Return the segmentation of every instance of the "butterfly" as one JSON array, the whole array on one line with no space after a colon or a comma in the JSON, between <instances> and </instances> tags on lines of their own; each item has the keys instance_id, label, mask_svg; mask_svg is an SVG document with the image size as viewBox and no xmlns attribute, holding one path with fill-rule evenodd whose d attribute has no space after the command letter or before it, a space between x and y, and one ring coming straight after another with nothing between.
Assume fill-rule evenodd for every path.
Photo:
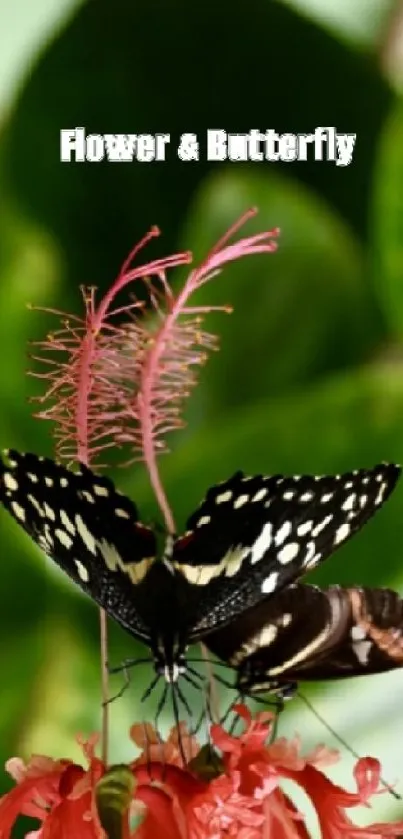
<instances>
[{"instance_id":1,"label":"butterfly","mask_svg":"<svg viewBox=\"0 0 403 839\"><path fill-rule=\"evenodd\" d=\"M210 651L237 669L237 690L241 695L254 696L267 692L274 693L283 699L292 697L300 680L323 680L372 674L403 666L403 600L391 589L353 587L345 588L335 585L323 590L315 586L295 583L280 591L275 597L257 604L254 609L243 614L242 623L237 623L214 632L209 640Z\"/></svg>"},{"instance_id":2,"label":"butterfly","mask_svg":"<svg viewBox=\"0 0 403 839\"><path fill-rule=\"evenodd\" d=\"M237 668L239 685L252 690L307 675L312 678L342 673L373 672L400 664L400 635L393 639L401 624L400 604L392 594L383 595L377 590L331 588L324 591L297 583L298 579L325 559L358 531L389 497L400 475L400 467L388 463L335 476L247 476L238 471L228 480L209 489L199 508L190 515L184 535L167 534L163 550L158 551L155 531L141 522L135 504L117 490L109 478L97 475L82 463L76 472L38 455L9 450L0 462L0 502L41 549L55 561L70 578L128 632L149 647L157 677L174 686L187 671L186 653L189 645L202 640L211 651Z\"/></svg>"}]
</instances>

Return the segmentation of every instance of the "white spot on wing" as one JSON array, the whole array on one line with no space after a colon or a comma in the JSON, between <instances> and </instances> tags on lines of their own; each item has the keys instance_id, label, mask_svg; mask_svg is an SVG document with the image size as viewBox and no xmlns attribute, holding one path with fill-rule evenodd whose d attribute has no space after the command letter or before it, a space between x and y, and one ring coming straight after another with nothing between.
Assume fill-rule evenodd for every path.
<instances>
[{"instance_id":1,"label":"white spot on wing","mask_svg":"<svg viewBox=\"0 0 403 839\"><path fill-rule=\"evenodd\" d=\"M131 579L133 583L137 584L144 578L153 560L151 556L137 562L129 563L124 563L118 551L114 545L109 543L104 538L99 542L98 547L104 559L105 563L110 570L114 572L120 570ZM187 577L185 569L192 568L198 570L195 566L182 566L184 574Z\"/></svg>"},{"instance_id":2,"label":"white spot on wing","mask_svg":"<svg viewBox=\"0 0 403 839\"><path fill-rule=\"evenodd\" d=\"M86 490L82 490L82 496L90 503L95 503L95 499L93 495L88 491Z\"/></svg>"},{"instance_id":3,"label":"white spot on wing","mask_svg":"<svg viewBox=\"0 0 403 839\"><path fill-rule=\"evenodd\" d=\"M16 501L12 501L10 505L13 512L16 518L20 521L24 522L26 517L25 511L23 507L17 502Z\"/></svg>"},{"instance_id":4,"label":"white spot on wing","mask_svg":"<svg viewBox=\"0 0 403 839\"><path fill-rule=\"evenodd\" d=\"M211 521L211 517L208 515L204 515L206 516L201 516L198 520L196 524L197 527L199 527L209 523Z\"/></svg>"},{"instance_id":5,"label":"white spot on wing","mask_svg":"<svg viewBox=\"0 0 403 839\"><path fill-rule=\"evenodd\" d=\"M31 495L32 494L27 494L27 498L40 516L44 518L45 514L41 506L35 496Z\"/></svg>"},{"instance_id":6,"label":"white spot on wing","mask_svg":"<svg viewBox=\"0 0 403 839\"><path fill-rule=\"evenodd\" d=\"M34 473L29 472L28 471L27 476L33 483L38 483L38 476Z\"/></svg>"},{"instance_id":7,"label":"white spot on wing","mask_svg":"<svg viewBox=\"0 0 403 839\"><path fill-rule=\"evenodd\" d=\"M309 567L315 555L316 547L314 540L307 543L307 553L304 562L305 567Z\"/></svg>"},{"instance_id":8,"label":"white spot on wing","mask_svg":"<svg viewBox=\"0 0 403 839\"><path fill-rule=\"evenodd\" d=\"M47 476L45 476L45 482L46 486L50 488L53 487L54 482L53 479Z\"/></svg>"},{"instance_id":9,"label":"white spot on wing","mask_svg":"<svg viewBox=\"0 0 403 839\"><path fill-rule=\"evenodd\" d=\"M333 517L333 515L329 514L329 515L325 517L322 521L318 523L312 531L312 536L317 537L320 533L320 532L326 528L328 524L332 521Z\"/></svg>"},{"instance_id":10,"label":"white spot on wing","mask_svg":"<svg viewBox=\"0 0 403 839\"><path fill-rule=\"evenodd\" d=\"M127 511L122 508L115 508L115 512L114 510L116 516L127 519L130 519L130 515Z\"/></svg>"},{"instance_id":11,"label":"white spot on wing","mask_svg":"<svg viewBox=\"0 0 403 839\"><path fill-rule=\"evenodd\" d=\"M65 548L69 549L73 546L73 541L69 535L63 530L58 528L56 528L54 532L56 537L59 541Z\"/></svg>"},{"instance_id":12,"label":"white spot on wing","mask_svg":"<svg viewBox=\"0 0 403 839\"><path fill-rule=\"evenodd\" d=\"M277 585L279 574L278 572L273 572L267 577L266 577L262 584L261 589L262 593L267 594L272 593L275 589Z\"/></svg>"},{"instance_id":13,"label":"white spot on wing","mask_svg":"<svg viewBox=\"0 0 403 839\"><path fill-rule=\"evenodd\" d=\"M348 536L350 532L350 526L348 523L344 523L337 529L334 540L334 545L337 545L344 541Z\"/></svg>"},{"instance_id":14,"label":"white spot on wing","mask_svg":"<svg viewBox=\"0 0 403 839\"><path fill-rule=\"evenodd\" d=\"M313 492L309 491L308 491L304 493L299 497L299 501L304 503L312 500L314 496Z\"/></svg>"},{"instance_id":15,"label":"white spot on wing","mask_svg":"<svg viewBox=\"0 0 403 839\"><path fill-rule=\"evenodd\" d=\"M289 501L287 500L292 500L295 495L295 491L291 490L289 490L283 493L283 499Z\"/></svg>"},{"instance_id":16,"label":"white spot on wing","mask_svg":"<svg viewBox=\"0 0 403 839\"><path fill-rule=\"evenodd\" d=\"M227 577L231 577L238 573L242 566L244 559L248 556L250 552L250 548L246 548L242 546L238 546L237 548L227 553L224 559L225 561L224 572Z\"/></svg>"},{"instance_id":17,"label":"white spot on wing","mask_svg":"<svg viewBox=\"0 0 403 839\"><path fill-rule=\"evenodd\" d=\"M324 494L323 494L320 500L320 503L325 503L329 502L332 498L334 494L333 492L329 492Z\"/></svg>"},{"instance_id":18,"label":"white spot on wing","mask_svg":"<svg viewBox=\"0 0 403 839\"><path fill-rule=\"evenodd\" d=\"M387 488L387 484L383 483L380 487L379 491L375 499L375 505L380 505L383 501L385 492Z\"/></svg>"},{"instance_id":19,"label":"white spot on wing","mask_svg":"<svg viewBox=\"0 0 403 839\"><path fill-rule=\"evenodd\" d=\"M74 560L79 578L85 583L88 583L89 579L89 573L87 569L83 563L79 560Z\"/></svg>"},{"instance_id":20,"label":"white spot on wing","mask_svg":"<svg viewBox=\"0 0 403 839\"><path fill-rule=\"evenodd\" d=\"M252 547L251 558L251 565L259 561L270 547L272 542L272 526L271 522L267 522L264 526L259 536Z\"/></svg>"},{"instance_id":21,"label":"white spot on wing","mask_svg":"<svg viewBox=\"0 0 403 839\"><path fill-rule=\"evenodd\" d=\"M366 636L366 633L364 629L360 625L356 625L352 627L351 632L351 636L353 641L355 642L365 640Z\"/></svg>"},{"instance_id":22,"label":"white spot on wing","mask_svg":"<svg viewBox=\"0 0 403 839\"><path fill-rule=\"evenodd\" d=\"M372 646L372 642L368 640L361 640L353 642L353 650L359 662L363 665L367 665L370 651Z\"/></svg>"},{"instance_id":23,"label":"white spot on wing","mask_svg":"<svg viewBox=\"0 0 403 839\"><path fill-rule=\"evenodd\" d=\"M356 500L356 493L351 493L342 504L342 510L346 511L355 509L354 508L354 507Z\"/></svg>"},{"instance_id":24,"label":"white spot on wing","mask_svg":"<svg viewBox=\"0 0 403 839\"><path fill-rule=\"evenodd\" d=\"M215 502L218 504L224 503L231 500L233 494L231 490L228 490L216 496Z\"/></svg>"},{"instance_id":25,"label":"white spot on wing","mask_svg":"<svg viewBox=\"0 0 403 839\"><path fill-rule=\"evenodd\" d=\"M97 496L108 497L110 493L109 489L99 484L93 484L92 488L94 492Z\"/></svg>"},{"instance_id":26,"label":"white spot on wing","mask_svg":"<svg viewBox=\"0 0 403 839\"><path fill-rule=\"evenodd\" d=\"M80 535L82 540L89 551L90 551L96 556L97 548L96 542L93 536L88 529L83 520L80 514L76 514L75 519L78 534Z\"/></svg>"},{"instance_id":27,"label":"white spot on wing","mask_svg":"<svg viewBox=\"0 0 403 839\"><path fill-rule=\"evenodd\" d=\"M257 491L250 501L254 502L252 503L261 501L266 496L268 492L268 488L261 488L261 489Z\"/></svg>"},{"instance_id":28,"label":"white spot on wing","mask_svg":"<svg viewBox=\"0 0 403 839\"><path fill-rule=\"evenodd\" d=\"M57 520L56 519L56 516L54 510L48 505L46 501L44 503L44 510L46 517L53 521Z\"/></svg>"},{"instance_id":29,"label":"white spot on wing","mask_svg":"<svg viewBox=\"0 0 403 839\"><path fill-rule=\"evenodd\" d=\"M291 542L286 545L279 551L278 556L278 561L282 564L287 564L295 559L299 552L300 548L299 544L296 542Z\"/></svg>"},{"instance_id":30,"label":"white spot on wing","mask_svg":"<svg viewBox=\"0 0 403 839\"><path fill-rule=\"evenodd\" d=\"M54 540L48 523L45 523L44 528L44 532L45 538L49 546L49 550L52 550L54 545Z\"/></svg>"},{"instance_id":31,"label":"white spot on wing","mask_svg":"<svg viewBox=\"0 0 403 839\"><path fill-rule=\"evenodd\" d=\"M245 494L244 494L237 497L233 505L234 509L238 509L240 508L249 501L249 495Z\"/></svg>"},{"instance_id":32,"label":"white spot on wing","mask_svg":"<svg viewBox=\"0 0 403 839\"><path fill-rule=\"evenodd\" d=\"M258 636L259 647L265 646L269 646L275 639L278 633L278 628L274 624L270 624L264 627L263 627Z\"/></svg>"},{"instance_id":33,"label":"white spot on wing","mask_svg":"<svg viewBox=\"0 0 403 839\"><path fill-rule=\"evenodd\" d=\"M68 531L73 535L75 535L76 531L76 527L70 519L67 514L64 510L60 510L60 519L63 525L66 529Z\"/></svg>"},{"instance_id":34,"label":"white spot on wing","mask_svg":"<svg viewBox=\"0 0 403 839\"><path fill-rule=\"evenodd\" d=\"M7 489L14 491L18 490L18 483L14 476L9 472L4 472L3 477L3 481Z\"/></svg>"},{"instance_id":35,"label":"white spot on wing","mask_svg":"<svg viewBox=\"0 0 403 839\"><path fill-rule=\"evenodd\" d=\"M304 522L298 526L297 531L297 535L299 536L303 536L310 532L313 526L313 520L309 520L305 522Z\"/></svg>"},{"instance_id":36,"label":"white spot on wing","mask_svg":"<svg viewBox=\"0 0 403 839\"><path fill-rule=\"evenodd\" d=\"M280 546L285 540L291 532L291 525L290 521L286 520L277 532L275 536L275 545Z\"/></svg>"}]
</instances>

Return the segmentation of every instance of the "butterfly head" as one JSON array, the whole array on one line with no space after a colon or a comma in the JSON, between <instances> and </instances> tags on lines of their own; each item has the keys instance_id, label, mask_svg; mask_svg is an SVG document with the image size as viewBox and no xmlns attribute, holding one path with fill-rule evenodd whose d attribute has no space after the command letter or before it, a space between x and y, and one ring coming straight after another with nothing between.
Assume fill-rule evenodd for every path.
<instances>
[{"instance_id":1,"label":"butterfly head","mask_svg":"<svg viewBox=\"0 0 403 839\"><path fill-rule=\"evenodd\" d=\"M179 679L186 671L187 667L185 655L185 649L178 639L172 638L170 639L165 636L158 636L152 645L152 649L155 673L164 678L166 683L171 684L176 683Z\"/></svg>"}]
</instances>

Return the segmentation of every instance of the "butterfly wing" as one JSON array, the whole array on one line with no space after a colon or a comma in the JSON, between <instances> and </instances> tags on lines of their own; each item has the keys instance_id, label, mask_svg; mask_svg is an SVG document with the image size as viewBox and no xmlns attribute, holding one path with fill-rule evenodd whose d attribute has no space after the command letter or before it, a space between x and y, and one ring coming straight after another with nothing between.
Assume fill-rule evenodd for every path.
<instances>
[{"instance_id":1,"label":"butterfly wing","mask_svg":"<svg viewBox=\"0 0 403 839\"><path fill-rule=\"evenodd\" d=\"M325 590L302 584L293 584L238 618L231 625L209 635L206 640L209 650L238 669L238 685L248 695L272 689L279 684L302 680L331 679L378 673L403 666L403 601L395 591L384 589L331 587Z\"/></svg>"},{"instance_id":2,"label":"butterfly wing","mask_svg":"<svg viewBox=\"0 0 403 839\"><path fill-rule=\"evenodd\" d=\"M111 480L96 475L83 464L76 473L49 459L10 450L7 454L8 462L0 460L0 501L40 548L54 560L64 572L126 629L145 641L149 637L148 629L141 617L143 601L149 594L145 587L156 553L155 537L152 531L139 523L137 509L131 500L117 492Z\"/></svg>"},{"instance_id":3,"label":"butterfly wing","mask_svg":"<svg viewBox=\"0 0 403 839\"><path fill-rule=\"evenodd\" d=\"M185 591L184 597L193 620L190 636L194 639L228 622L267 595L280 590L316 566L356 533L383 504L393 490L400 473L400 466L382 464L368 470L361 470L336 476L263 476L245 477L240 471L226 482L210 489L200 507L192 514L187 523L188 533L175 541L171 563Z\"/></svg>"}]
</instances>

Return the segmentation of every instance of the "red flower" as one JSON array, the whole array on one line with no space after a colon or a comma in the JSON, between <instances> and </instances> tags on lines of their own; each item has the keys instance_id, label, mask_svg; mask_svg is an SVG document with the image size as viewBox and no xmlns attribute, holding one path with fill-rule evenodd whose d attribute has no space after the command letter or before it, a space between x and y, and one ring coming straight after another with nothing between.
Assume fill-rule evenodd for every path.
<instances>
[{"instance_id":1,"label":"red flower","mask_svg":"<svg viewBox=\"0 0 403 839\"><path fill-rule=\"evenodd\" d=\"M101 762L93 755L98 736L94 735L88 742L82 742L84 754L89 763L88 771L68 760L57 761L43 756L33 756L27 766L18 758L13 758L7 762L6 768L17 783L16 787L0 799L0 839L8 839L13 825L18 815L25 815L39 819L43 824L41 830L28 834L30 839L69 839L73 836L79 839L104 839L105 835L100 825L94 803L94 790L97 782L105 770Z\"/></svg>"},{"instance_id":2,"label":"red flower","mask_svg":"<svg viewBox=\"0 0 403 839\"><path fill-rule=\"evenodd\" d=\"M196 771L201 752L195 738L188 736L185 726L172 730L166 742L161 743L152 726L132 726L131 738L144 749L141 756L127 766L106 768L94 755L96 736L81 744L89 767L85 769L67 760L55 761L49 758L35 756L26 767L17 757L8 762L7 768L18 785L0 800L0 839L9 839L13 824L19 814L37 817L42 823L41 829L29 834L30 839L99 839L117 836L127 839L309 839L303 816L281 789L282 778L292 779L304 789L317 811L323 839L382 839L403 834L403 822L392 824L373 824L364 828L356 827L346 815L345 810L361 804L367 805L372 795L378 791L380 772L379 762L371 757L358 760L354 773L357 790L351 794L332 783L318 767L337 761L337 753L320 746L307 756L301 756L299 739L288 740L281 738L266 746L273 716L267 713L259 714L253 719L246 707L241 705L236 710L244 721L244 732L238 736L228 734L220 725L213 725L211 733L212 743L223 755L211 764L217 774L209 781L205 772ZM190 763L184 767L177 742L180 735Z\"/></svg>"}]
</instances>

